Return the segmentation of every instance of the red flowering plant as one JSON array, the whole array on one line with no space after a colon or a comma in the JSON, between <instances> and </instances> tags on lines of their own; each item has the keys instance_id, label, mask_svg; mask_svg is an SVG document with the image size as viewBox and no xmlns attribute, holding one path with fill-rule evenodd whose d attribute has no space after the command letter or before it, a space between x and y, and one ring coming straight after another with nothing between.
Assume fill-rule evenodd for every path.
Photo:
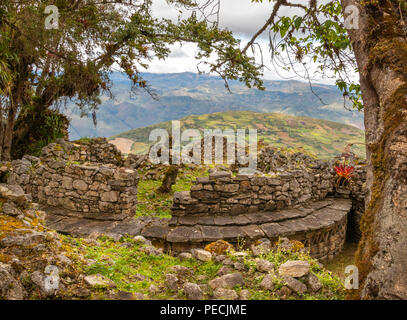
<instances>
[{"instance_id":1,"label":"red flowering plant","mask_svg":"<svg viewBox=\"0 0 407 320\"><path fill-rule=\"evenodd\" d=\"M338 177L337 181L337 185L341 186L348 182L349 182L350 178L353 176L354 168L353 166L345 165L346 164L343 165L335 166L335 171Z\"/></svg>"},{"instance_id":2,"label":"red flowering plant","mask_svg":"<svg viewBox=\"0 0 407 320\"><path fill-rule=\"evenodd\" d=\"M354 157L352 153L350 152L350 148L353 144L349 144L345 149L345 151L341 156L343 159L343 163L334 167L334 169L337 175L337 186L343 186L350 183L351 182L351 178L355 169L353 165L352 166Z\"/></svg>"}]
</instances>

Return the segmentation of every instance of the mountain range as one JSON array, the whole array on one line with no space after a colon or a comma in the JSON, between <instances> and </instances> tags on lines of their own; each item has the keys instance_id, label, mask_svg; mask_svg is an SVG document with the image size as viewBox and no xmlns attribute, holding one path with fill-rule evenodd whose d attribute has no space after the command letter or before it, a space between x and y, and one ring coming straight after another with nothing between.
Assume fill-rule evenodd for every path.
<instances>
[{"instance_id":1,"label":"mountain range","mask_svg":"<svg viewBox=\"0 0 407 320\"><path fill-rule=\"evenodd\" d=\"M87 137L103 136L108 137L114 136L123 132L171 120L179 119L192 115L199 115L229 111L251 111L268 113L272 112L296 116L305 116L314 118L334 121L355 126L363 130L363 114L359 112L345 109L342 93L334 86L323 84L312 84L312 92L309 84L301 81L285 80L278 81L270 80L265 81L266 90L262 91L248 88L238 81L229 81L231 92L226 89L222 79L215 76L187 73L165 74L147 73L141 74L159 99L155 100L145 91L141 89L131 93L131 87L130 82L123 73L111 73L113 100L106 96L101 97L102 102L97 113L97 127L94 126L91 117L81 117L81 111L72 103L68 104L64 112L71 120L69 131L71 140Z\"/></svg>"}]
</instances>

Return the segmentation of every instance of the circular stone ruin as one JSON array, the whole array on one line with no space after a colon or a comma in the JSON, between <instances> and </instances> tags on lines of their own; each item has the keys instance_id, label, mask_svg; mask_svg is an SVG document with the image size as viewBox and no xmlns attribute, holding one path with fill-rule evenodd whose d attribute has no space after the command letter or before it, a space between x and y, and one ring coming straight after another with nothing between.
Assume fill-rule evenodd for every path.
<instances>
[{"instance_id":1,"label":"circular stone ruin","mask_svg":"<svg viewBox=\"0 0 407 320\"><path fill-rule=\"evenodd\" d=\"M352 205L350 199L325 198L327 199L311 203L298 208L242 214L231 216L222 216L218 215L197 217L191 216L178 217L170 221L155 219L147 223L140 231L141 235L161 243L172 251L179 252L196 247L202 247L209 243L222 239L232 243L241 243L249 245L262 238L267 238L276 242L280 236L301 241L310 251L311 256L322 260L331 259L342 250L346 237L347 217Z\"/></svg>"},{"instance_id":2,"label":"circular stone ruin","mask_svg":"<svg viewBox=\"0 0 407 320\"><path fill-rule=\"evenodd\" d=\"M92 142L83 146L69 143L51 144L44 148L41 158L27 157L17 161L13 161L8 183L21 185L26 193L30 193L41 205L47 205L47 223L49 227L63 233L83 237L94 233L105 234L118 239L125 234L132 236L142 235L168 251L177 252L205 246L210 243L222 239L234 244L250 245L265 237L275 242L280 237L301 241L313 257L323 260L332 258L342 250L346 236L348 220L353 221L363 209L363 175L344 193L338 193L335 186L336 176L330 165L298 169L288 168L272 175L240 175L232 176L230 172L216 171L205 177L197 178L190 191L178 192L173 195L172 219L163 219L152 217L133 218L136 212L138 175L136 171L123 166L120 155L104 139L95 148ZM108 163L94 162L104 158ZM84 180L83 186L78 184L76 180ZM70 190L70 180L75 190ZM66 203L75 205L67 208Z\"/></svg>"}]
</instances>

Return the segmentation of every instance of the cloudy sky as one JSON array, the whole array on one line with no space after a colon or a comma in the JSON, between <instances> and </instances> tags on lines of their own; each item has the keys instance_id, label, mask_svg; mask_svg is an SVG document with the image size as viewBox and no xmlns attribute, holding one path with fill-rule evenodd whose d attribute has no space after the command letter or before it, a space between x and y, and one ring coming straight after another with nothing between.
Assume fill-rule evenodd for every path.
<instances>
[{"instance_id":1,"label":"cloudy sky","mask_svg":"<svg viewBox=\"0 0 407 320\"><path fill-rule=\"evenodd\" d=\"M220 15L219 19L221 27L227 28L233 32L243 43L247 42L254 33L262 27L272 11L273 3L266 0L261 3L252 3L251 0L221 0ZM192 44L184 44L181 46L177 44L173 47L173 51L170 57L166 61L154 60L150 65L149 72L164 73L191 71L189 72L197 72L197 61L193 58L197 48ZM275 79L290 78L299 79L281 70L276 71L270 61L270 56L268 53L268 32L265 32L259 40L264 56L264 61L270 70L264 70L264 78L272 80ZM156 16L174 19L177 17L178 12L174 7L169 7L165 0L153 0L153 10ZM325 79L315 76L312 81L332 84L333 80ZM295 14L295 10L287 9L280 11L280 15ZM298 2L304 2L304 0Z\"/></svg>"}]
</instances>

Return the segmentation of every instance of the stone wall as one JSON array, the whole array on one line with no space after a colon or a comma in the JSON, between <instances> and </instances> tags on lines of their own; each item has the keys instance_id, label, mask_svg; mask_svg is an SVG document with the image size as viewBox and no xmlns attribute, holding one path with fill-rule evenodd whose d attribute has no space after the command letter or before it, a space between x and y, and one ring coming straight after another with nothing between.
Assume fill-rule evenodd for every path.
<instances>
[{"instance_id":1,"label":"stone wall","mask_svg":"<svg viewBox=\"0 0 407 320\"><path fill-rule=\"evenodd\" d=\"M317 171L296 170L289 172L284 172L271 176L261 176L237 175L233 178L229 172L218 171L209 175L209 177L198 178L192 187L190 192L182 192L174 194L172 216L198 215L235 215L254 212L265 211L272 211L289 207L297 207L310 201L315 201L323 199L333 190L333 173L326 170L321 172Z\"/></svg>"},{"instance_id":2,"label":"stone wall","mask_svg":"<svg viewBox=\"0 0 407 320\"><path fill-rule=\"evenodd\" d=\"M323 259L330 258L341 250L348 230L358 238L360 217L364 210L364 194L366 174L364 165L357 166L350 185L338 186L332 163L310 159L297 154L290 156L289 160L280 154L268 152L263 160L270 163L255 175L233 174L218 166L218 171L211 169L208 177L197 178L190 191L175 193L173 198L172 219L143 224L138 220L136 229L146 237L160 241L173 250L181 250L186 247L200 245L221 239L234 242L242 236L250 242L262 237L276 239L281 236L302 241L310 249L312 256ZM8 172L7 183L21 185L34 200L47 207L47 211L58 215L73 216L104 220L121 220L136 213L138 170L147 167L153 172L144 158L137 157L121 158L120 152L103 138L77 143L59 141L44 148L40 158L26 156L22 159L0 165L0 173ZM120 229L127 230L127 226L120 225ZM280 160L287 165L281 167Z\"/></svg>"},{"instance_id":3,"label":"stone wall","mask_svg":"<svg viewBox=\"0 0 407 320\"><path fill-rule=\"evenodd\" d=\"M134 215L136 211L137 197L138 173L134 170L109 164L95 163L87 160L99 160L103 155L107 155L108 162L115 154L114 148L105 147L97 152L93 150L97 144L87 144L83 149L75 143L62 142L51 144L44 148L40 158L26 156L22 159L13 161L10 166L7 181L8 183L21 185L27 193L31 194L34 201L53 210L62 215L70 215L96 219L113 220L121 220L126 217Z\"/></svg>"},{"instance_id":4,"label":"stone wall","mask_svg":"<svg viewBox=\"0 0 407 320\"><path fill-rule=\"evenodd\" d=\"M306 248L308 248L311 256L323 261L332 259L342 251L346 238L348 230L349 215L349 211L345 211L345 214L341 213L336 221L317 230L306 230L298 232L296 234L289 236L290 239L294 239L302 242Z\"/></svg>"},{"instance_id":5,"label":"stone wall","mask_svg":"<svg viewBox=\"0 0 407 320\"><path fill-rule=\"evenodd\" d=\"M298 208L284 209L277 211L250 213L233 216L218 215L212 216L184 216L174 217L168 223L160 219L152 221L140 227L143 236L161 243L173 252L185 251L198 246L202 247L221 238L231 243L243 245L247 247L254 245L265 238L275 241L282 237L301 241L310 252L313 257L323 260L332 258L342 250L346 237L348 215L352 206L352 200L328 197L323 200L308 203Z\"/></svg>"},{"instance_id":6,"label":"stone wall","mask_svg":"<svg viewBox=\"0 0 407 320\"><path fill-rule=\"evenodd\" d=\"M363 164L355 166L355 171L350 184L343 186L337 185L337 176L332 167L323 164L312 168L298 170L292 169L277 173L272 176L268 175L259 176L237 175L233 178L229 172L221 171L214 172L207 177L198 178L190 191L174 193L172 213L174 222L179 225L184 221L192 225L194 221L203 221L210 217L231 217L236 220L243 214L252 218L258 213L280 211L285 208L298 208L305 207L309 204L326 198L327 196L350 199L352 206L344 219L332 225L326 230L314 231L299 231L294 238L304 242L316 251L312 256L323 257L341 250L346 234L351 241L358 241L360 237L360 219L364 211L365 182L366 178L366 168Z\"/></svg>"},{"instance_id":7,"label":"stone wall","mask_svg":"<svg viewBox=\"0 0 407 320\"><path fill-rule=\"evenodd\" d=\"M85 139L72 142L67 142L62 139L58 139L56 143L52 143L42 149L41 158L45 158L56 157L65 159L70 161L84 163L113 164L111 165L121 166L124 160L122 155L115 145L109 143L106 138L94 138L92 139Z\"/></svg>"}]
</instances>

